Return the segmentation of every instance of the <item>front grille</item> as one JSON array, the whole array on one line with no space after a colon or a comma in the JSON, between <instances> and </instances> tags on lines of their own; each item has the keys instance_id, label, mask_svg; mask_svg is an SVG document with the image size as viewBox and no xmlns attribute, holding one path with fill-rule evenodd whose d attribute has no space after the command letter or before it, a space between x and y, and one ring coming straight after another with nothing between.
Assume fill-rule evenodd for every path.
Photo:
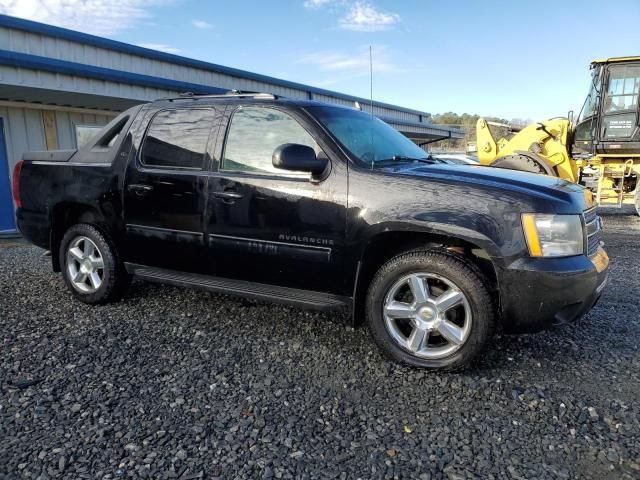
<instances>
[{"instance_id":1,"label":"front grille","mask_svg":"<svg viewBox=\"0 0 640 480\"><path fill-rule=\"evenodd\" d=\"M601 231L598 231L597 233L589 237L588 236L587 253L589 256L595 254L597 250L599 245L600 245Z\"/></svg>"},{"instance_id":2,"label":"front grille","mask_svg":"<svg viewBox=\"0 0 640 480\"><path fill-rule=\"evenodd\" d=\"M583 213L585 224L589 224L590 223L598 217L596 210L596 208L595 207L588 210Z\"/></svg>"},{"instance_id":3,"label":"front grille","mask_svg":"<svg viewBox=\"0 0 640 480\"><path fill-rule=\"evenodd\" d=\"M596 253L600 243L602 235L601 220L596 211L595 207L584 212L583 215L585 226L587 241L587 255L590 256Z\"/></svg>"}]
</instances>

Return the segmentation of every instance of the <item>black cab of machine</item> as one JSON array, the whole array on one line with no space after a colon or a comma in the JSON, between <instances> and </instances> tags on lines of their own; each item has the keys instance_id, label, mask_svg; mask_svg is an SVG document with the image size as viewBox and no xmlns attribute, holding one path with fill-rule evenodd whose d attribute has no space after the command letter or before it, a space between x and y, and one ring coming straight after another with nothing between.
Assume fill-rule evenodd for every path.
<instances>
[{"instance_id":1,"label":"black cab of machine","mask_svg":"<svg viewBox=\"0 0 640 480\"><path fill-rule=\"evenodd\" d=\"M588 190L557 178L478 166L449 166L435 161L405 136L371 114L351 108L261 94L234 94L167 99L132 108L120 115L77 151L27 152L13 174L18 225L26 239L51 251L54 271L61 271L71 293L86 303L103 303L121 297L131 277L325 310L349 310L356 322L363 318L380 350L396 361L427 368L456 370L467 365L480 353L498 324L508 332L533 332L581 318L596 302L606 282L608 258L600 243L601 224Z\"/></svg>"}]
</instances>

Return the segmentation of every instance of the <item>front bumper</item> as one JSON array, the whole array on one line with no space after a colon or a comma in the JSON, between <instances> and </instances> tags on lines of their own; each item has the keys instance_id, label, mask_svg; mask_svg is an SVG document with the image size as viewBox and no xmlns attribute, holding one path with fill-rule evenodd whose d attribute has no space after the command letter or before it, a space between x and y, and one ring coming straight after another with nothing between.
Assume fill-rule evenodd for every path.
<instances>
[{"instance_id":1,"label":"front bumper","mask_svg":"<svg viewBox=\"0 0 640 480\"><path fill-rule=\"evenodd\" d=\"M580 256L561 258L524 258L517 260L507 267L498 271L500 291L502 322L506 333L529 333L544 330L554 325L576 321L587 313L595 304L602 293L607 281L609 259L605 250L601 246L592 257Z\"/></svg>"}]
</instances>

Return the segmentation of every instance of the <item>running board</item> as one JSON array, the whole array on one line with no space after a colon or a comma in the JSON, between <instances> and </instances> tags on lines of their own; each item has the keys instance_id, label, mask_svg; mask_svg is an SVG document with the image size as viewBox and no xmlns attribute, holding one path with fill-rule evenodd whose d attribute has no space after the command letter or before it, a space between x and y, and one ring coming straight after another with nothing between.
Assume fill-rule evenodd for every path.
<instances>
[{"instance_id":1,"label":"running board","mask_svg":"<svg viewBox=\"0 0 640 480\"><path fill-rule=\"evenodd\" d=\"M217 277L200 274L182 272L130 263L125 263L126 272L148 281L201 290L238 296L292 305L324 311L349 310L352 305L352 298L326 293L276 286L259 283Z\"/></svg>"}]
</instances>

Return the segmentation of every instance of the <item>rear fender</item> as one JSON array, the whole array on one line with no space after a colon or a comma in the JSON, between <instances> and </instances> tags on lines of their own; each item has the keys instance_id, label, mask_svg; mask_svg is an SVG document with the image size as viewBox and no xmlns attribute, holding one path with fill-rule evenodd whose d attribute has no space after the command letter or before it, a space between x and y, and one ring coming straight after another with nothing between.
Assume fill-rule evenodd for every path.
<instances>
[{"instance_id":1,"label":"rear fender","mask_svg":"<svg viewBox=\"0 0 640 480\"><path fill-rule=\"evenodd\" d=\"M52 209L50 216L50 247L53 272L57 272L61 271L61 260L59 257L60 243L66 231L71 225L79 223L86 223L98 226L106 224L106 218L100 211L93 206L85 204L73 203L61 203Z\"/></svg>"}]
</instances>

